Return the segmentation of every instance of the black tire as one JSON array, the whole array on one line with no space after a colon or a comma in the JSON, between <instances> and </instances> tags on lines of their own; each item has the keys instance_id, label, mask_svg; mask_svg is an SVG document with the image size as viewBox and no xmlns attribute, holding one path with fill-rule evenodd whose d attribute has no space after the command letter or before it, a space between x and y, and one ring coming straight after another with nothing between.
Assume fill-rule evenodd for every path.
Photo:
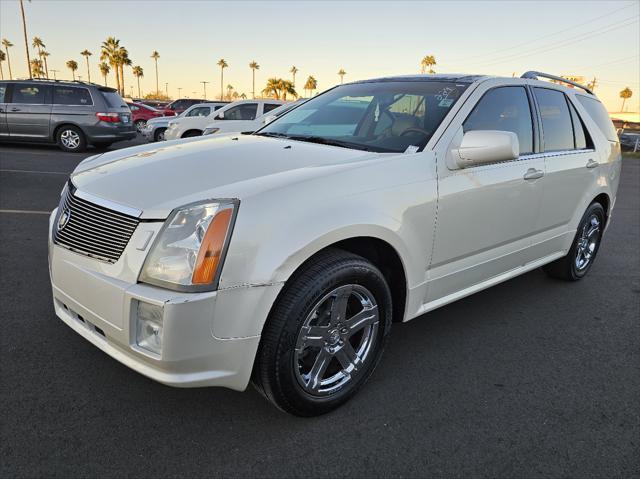
<instances>
[{"instance_id":1,"label":"black tire","mask_svg":"<svg viewBox=\"0 0 640 479\"><path fill-rule=\"evenodd\" d=\"M198 136L202 136L202 132L197 130L189 130L182 135L181 138L189 138Z\"/></svg>"},{"instance_id":2,"label":"black tire","mask_svg":"<svg viewBox=\"0 0 640 479\"><path fill-rule=\"evenodd\" d=\"M157 128L154 133L153 141L155 142L164 141L165 137L164 136L166 129L167 128Z\"/></svg>"},{"instance_id":3,"label":"black tire","mask_svg":"<svg viewBox=\"0 0 640 479\"><path fill-rule=\"evenodd\" d=\"M142 131L142 130L146 124L146 120L138 120L134 123L136 130L137 133L141 133Z\"/></svg>"},{"instance_id":4,"label":"black tire","mask_svg":"<svg viewBox=\"0 0 640 479\"><path fill-rule=\"evenodd\" d=\"M326 413L340 406L355 394L371 375L381 357L392 324L392 295L381 271L365 258L338 249L329 249L320 253L306 263L289 279L273 308L263 330L251 381L261 394L283 411L300 416L317 416ZM308 373L311 376L321 354L331 358L314 384L319 386L324 374L333 375L329 379L341 376L346 383L336 383L335 390L311 394L303 383L302 367L299 367L301 359L308 353L309 364L313 363ZM338 314L337 328L342 328L337 334L335 329L324 329L325 326L313 326L328 331L332 334L317 338L321 343L331 336L332 343L324 342L324 346L299 347L299 341L307 341L307 335L313 335L307 327L309 318L318 318L312 321L327 321L326 328L335 328L331 325L334 318L332 311L340 309L339 297L330 295L337 289L342 292L346 307L342 316L343 325ZM346 334L347 326L354 326L348 322L354 311L359 309L350 309L355 304L359 308L358 295L365 290L373 298L375 309L361 310L364 312L376 311L377 319L373 321L366 320L366 325L353 328L352 336ZM343 366L343 360L349 352L356 353L352 364L356 369L348 369ZM331 309L322 309L323 313L315 315L318 304L323 304L322 301L331 301ZM336 340L335 335L344 333L345 336ZM352 347L347 349L345 341L349 341ZM354 348L352 341L358 343ZM365 351L360 358L359 353Z\"/></svg>"},{"instance_id":5,"label":"black tire","mask_svg":"<svg viewBox=\"0 0 640 479\"><path fill-rule=\"evenodd\" d=\"M72 152L81 152L85 151L87 145L85 136L81 129L72 125L64 125L57 130L56 135L56 143L63 151Z\"/></svg>"},{"instance_id":6,"label":"black tire","mask_svg":"<svg viewBox=\"0 0 640 479\"><path fill-rule=\"evenodd\" d=\"M567 281L577 281L583 278L591 268L596 258L601 242L604 229L606 222L606 214L602 205L596 202L591 204L584 214L578 226L574 240L567 255L542 267L545 273L551 277ZM590 237L588 242L585 243L585 234L589 232L595 225L593 224L594 218L598 223L598 230ZM587 252L589 256L588 261L584 264ZM581 257L578 256L580 250ZM580 266L581 263L585 265ZM592 248L589 247L593 244Z\"/></svg>"}]
</instances>

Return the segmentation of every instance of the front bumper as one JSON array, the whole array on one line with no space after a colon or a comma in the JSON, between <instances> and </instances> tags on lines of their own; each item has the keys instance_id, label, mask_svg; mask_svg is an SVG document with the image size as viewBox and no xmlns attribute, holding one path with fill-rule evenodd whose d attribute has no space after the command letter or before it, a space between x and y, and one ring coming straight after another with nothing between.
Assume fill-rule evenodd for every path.
<instances>
[{"instance_id":1,"label":"front bumper","mask_svg":"<svg viewBox=\"0 0 640 479\"><path fill-rule=\"evenodd\" d=\"M255 329L244 335L229 330L229 325L263 322L277 290L270 291L264 290L269 301L256 300L255 288L246 288L246 295L241 288L203 293L179 293L148 285L137 283L136 279L146 254L136 248L141 231L136 230L122 256L114 265L102 263L53 244L49 233L49 261L54 307L57 316L72 329L106 353L137 372L164 384L181 387L222 386L243 391L248 384L260 338ZM163 333L161 354L157 355L140 348L136 343L136 301L142 301L163 307ZM141 223L140 227L157 232L152 223Z\"/></svg>"}]
</instances>

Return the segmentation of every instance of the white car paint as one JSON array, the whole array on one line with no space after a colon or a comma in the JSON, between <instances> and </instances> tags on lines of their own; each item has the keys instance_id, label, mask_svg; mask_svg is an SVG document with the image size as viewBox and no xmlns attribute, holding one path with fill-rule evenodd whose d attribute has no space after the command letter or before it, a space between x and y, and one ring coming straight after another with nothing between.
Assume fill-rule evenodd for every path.
<instances>
[{"instance_id":1,"label":"white car paint","mask_svg":"<svg viewBox=\"0 0 640 479\"><path fill-rule=\"evenodd\" d=\"M191 106L176 116L168 116L153 118L147 121L141 132L144 138L149 141L156 141L157 136L156 133L159 129L162 134L166 129L170 121L174 121L179 118L195 116L203 107L212 109L214 111L227 105L229 103L219 102L208 102L204 103L199 103ZM162 135L158 140L165 140Z\"/></svg>"},{"instance_id":2,"label":"white car paint","mask_svg":"<svg viewBox=\"0 0 640 479\"><path fill-rule=\"evenodd\" d=\"M215 120L207 125L203 131L203 135L215 134L217 135L254 132L300 104L306 101L306 98L292 102L286 103L252 120L241 120L235 121Z\"/></svg>"},{"instance_id":3,"label":"white car paint","mask_svg":"<svg viewBox=\"0 0 640 479\"><path fill-rule=\"evenodd\" d=\"M165 384L184 387L221 386L242 390L247 386L264 323L282 287L303 263L327 246L349 238L374 238L392 247L403 265L406 293L403 304L396 305L404 321L535 268L567 254L583 212L595 197L604 193L609 200L607 215L611 217L620 176L621 162L619 144L609 141L577 99L581 92L538 80L481 77L474 79L431 136L423 151L408 153L379 153L258 136L196 138L109 152L84 160L72 174L71 183L92 202L123 211L137 212L142 220L116 263L110 264L67 250L49 238L50 269L56 315L99 348L135 370ZM494 87L529 84L562 91L570 98L595 143L594 149L524 155L516 160L457 169L451 166L451 157L462 145L462 123L485 93ZM240 204L217 290L199 293L183 293L142 283L138 279L151 245L174 208L211 198L238 198ZM163 354L155 357L132 344L135 315L131 305L134 298L164 307ZM534 181L522 180L532 168L545 174ZM51 213L50 232L56 227L57 211ZM584 167L591 160L599 162L596 168Z\"/></svg>"},{"instance_id":4,"label":"white car paint","mask_svg":"<svg viewBox=\"0 0 640 479\"><path fill-rule=\"evenodd\" d=\"M205 117L187 117L179 118L169 121L168 128L165 133L165 140L172 140L190 136L197 136L201 135L207 125L216 120L232 124L244 122L248 120L240 120L230 119L234 111L243 106L256 105L255 111L255 115L252 120L264 114L266 105L276 108L284 103L283 101L267 99L257 99L255 100L241 100L228 104Z\"/></svg>"}]
</instances>

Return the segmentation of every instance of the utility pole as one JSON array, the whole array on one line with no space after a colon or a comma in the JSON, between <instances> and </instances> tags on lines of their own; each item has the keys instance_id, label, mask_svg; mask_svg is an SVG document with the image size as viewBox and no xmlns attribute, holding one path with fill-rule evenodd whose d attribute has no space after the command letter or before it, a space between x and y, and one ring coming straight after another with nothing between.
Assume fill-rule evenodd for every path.
<instances>
[{"instance_id":1,"label":"utility pole","mask_svg":"<svg viewBox=\"0 0 640 479\"><path fill-rule=\"evenodd\" d=\"M56 75L56 73L60 70L53 69L49 69L49 72L52 72L54 76L54 80L57 80Z\"/></svg>"},{"instance_id":2,"label":"utility pole","mask_svg":"<svg viewBox=\"0 0 640 479\"><path fill-rule=\"evenodd\" d=\"M205 101L206 99L206 84L211 83L207 81L201 81L202 82L199 82L203 84L204 96Z\"/></svg>"},{"instance_id":3,"label":"utility pole","mask_svg":"<svg viewBox=\"0 0 640 479\"><path fill-rule=\"evenodd\" d=\"M595 75L592 81L590 86L591 86L590 90L594 91L597 83L597 82Z\"/></svg>"}]
</instances>

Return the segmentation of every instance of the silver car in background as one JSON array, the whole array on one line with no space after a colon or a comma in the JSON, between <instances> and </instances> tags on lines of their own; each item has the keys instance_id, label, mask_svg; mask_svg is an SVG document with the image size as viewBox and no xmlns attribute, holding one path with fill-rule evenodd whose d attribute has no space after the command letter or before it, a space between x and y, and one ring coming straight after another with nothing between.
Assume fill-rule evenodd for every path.
<instances>
[{"instance_id":1,"label":"silver car in background","mask_svg":"<svg viewBox=\"0 0 640 479\"><path fill-rule=\"evenodd\" d=\"M150 142L164 141L165 139L164 135L170 121L179 118L185 117L208 116L212 111L216 111L226 105L228 102L208 102L193 105L177 116L170 116L160 117L148 120L145 126L141 131L141 133L146 140Z\"/></svg>"}]
</instances>

